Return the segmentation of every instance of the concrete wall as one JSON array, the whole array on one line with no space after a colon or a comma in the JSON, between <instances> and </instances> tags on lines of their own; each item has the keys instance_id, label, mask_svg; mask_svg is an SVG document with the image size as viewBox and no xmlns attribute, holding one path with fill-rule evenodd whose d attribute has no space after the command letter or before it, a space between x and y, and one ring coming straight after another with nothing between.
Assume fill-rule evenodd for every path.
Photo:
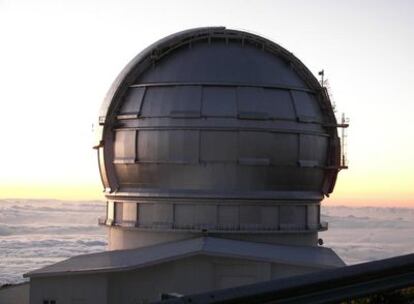
<instances>
[{"instance_id":1,"label":"concrete wall","mask_svg":"<svg viewBox=\"0 0 414 304\"><path fill-rule=\"evenodd\" d=\"M255 283L272 279L292 276L317 271L318 269L314 268L265 262L258 262L244 259L208 256L199 255L131 271L116 272L91 275L78 275L43 278L32 278L30 292L30 304L42 304L44 300L55 300L57 304L136 304L159 300L162 293L169 293L190 294Z\"/></svg>"},{"instance_id":2,"label":"concrete wall","mask_svg":"<svg viewBox=\"0 0 414 304\"><path fill-rule=\"evenodd\" d=\"M263 262L256 262L243 259L202 256L195 256L184 259L153 266L143 269L109 274L108 281L108 304L117 303L123 304L144 303L160 299L161 293L169 293L190 294L243 285L269 280L275 278L286 277L318 270L312 268Z\"/></svg>"},{"instance_id":3,"label":"concrete wall","mask_svg":"<svg viewBox=\"0 0 414 304\"><path fill-rule=\"evenodd\" d=\"M39 278L31 278L30 287L30 304L42 304L44 300L55 300L57 304L88 304L92 303L107 304L107 274L96 274L94 275L82 275L62 276Z\"/></svg>"},{"instance_id":4,"label":"concrete wall","mask_svg":"<svg viewBox=\"0 0 414 304\"><path fill-rule=\"evenodd\" d=\"M110 226L108 229L108 250L132 249L142 247L149 246L162 243L175 241L193 238L198 236L202 236L202 234L188 233L184 232L180 233L176 233L157 231L138 231L133 228L122 228L114 226Z\"/></svg>"},{"instance_id":5,"label":"concrete wall","mask_svg":"<svg viewBox=\"0 0 414 304\"><path fill-rule=\"evenodd\" d=\"M298 266L285 264L281 264L273 263L271 266L271 275L272 279L286 278L298 275L306 274L323 270L325 269L311 268L313 267Z\"/></svg>"},{"instance_id":6,"label":"concrete wall","mask_svg":"<svg viewBox=\"0 0 414 304\"><path fill-rule=\"evenodd\" d=\"M13 285L5 287L0 288L0 304L28 304L29 302L29 295L30 287L29 282L26 283Z\"/></svg>"},{"instance_id":7,"label":"concrete wall","mask_svg":"<svg viewBox=\"0 0 414 304\"><path fill-rule=\"evenodd\" d=\"M113 226L108 226L108 249L111 250L130 249L148 246L168 242L181 240L203 236L203 233L189 232L182 231L173 233L160 231L138 231L134 228L129 228ZM214 237L238 240L264 243L290 245L311 246L317 246L318 234L317 232L298 233L263 233L234 233L210 233L207 235Z\"/></svg>"}]
</instances>

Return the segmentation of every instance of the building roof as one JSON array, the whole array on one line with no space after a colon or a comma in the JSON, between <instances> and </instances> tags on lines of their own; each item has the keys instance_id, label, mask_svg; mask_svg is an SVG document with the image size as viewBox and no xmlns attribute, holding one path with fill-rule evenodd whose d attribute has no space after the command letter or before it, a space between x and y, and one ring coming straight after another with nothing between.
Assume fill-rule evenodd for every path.
<instances>
[{"instance_id":1,"label":"building roof","mask_svg":"<svg viewBox=\"0 0 414 304\"><path fill-rule=\"evenodd\" d=\"M313 273L284 278L274 279L253 284L206 292L161 301L152 304L177 304L200 303L207 304L224 303L228 304L237 303L263 304L268 303L351 303L370 302L361 300L365 296L373 296L372 302L379 295L384 295L390 302L407 303L412 299L414 292L411 288L403 292L399 289L414 286L414 254L391 258L334 269L321 271L317 275Z\"/></svg>"},{"instance_id":2,"label":"building roof","mask_svg":"<svg viewBox=\"0 0 414 304\"><path fill-rule=\"evenodd\" d=\"M209 237L200 237L186 240L160 244L134 249L108 251L90 254L75 256L61 262L24 274L24 277L37 277L106 272L111 272L131 270L150 266L186 257L198 255L217 256L221 257L242 258L252 260L288 264L319 268L332 268L345 266L344 262L337 256L333 250L321 247L299 246L277 245L233 240Z\"/></svg>"}]
</instances>

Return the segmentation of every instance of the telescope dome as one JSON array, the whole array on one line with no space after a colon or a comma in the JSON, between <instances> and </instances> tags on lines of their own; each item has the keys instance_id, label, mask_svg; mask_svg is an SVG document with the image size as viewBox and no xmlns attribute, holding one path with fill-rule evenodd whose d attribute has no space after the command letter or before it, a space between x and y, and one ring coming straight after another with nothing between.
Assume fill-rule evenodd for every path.
<instances>
[{"instance_id":1,"label":"telescope dome","mask_svg":"<svg viewBox=\"0 0 414 304\"><path fill-rule=\"evenodd\" d=\"M192 217L191 224L205 224L206 220L199 219L209 212L219 219L210 224L219 229L220 213L217 206L228 204L241 206L245 204L264 205L309 204L315 206L333 190L339 166L340 152L334 113L326 91L302 62L284 48L262 37L246 32L217 27L193 29L171 35L150 46L133 59L116 79L105 100L99 117L101 133L98 143L100 171L108 201L143 203L141 215L145 213L146 203L188 203L194 206L215 205L216 211L184 211L183 217ZM152 210L143 220L134 220L134 226L143 225L151 217L151 223L164 224L171 228L178 227L179 219L162 220L160 212ZM278 217L287 218L290 212L279 209ZM173 216L180 216L180 211L171 211ZM240 208L237 217L243 217ZM257 220L259 226L264 222Z\"/></svg>"}]
</instances>

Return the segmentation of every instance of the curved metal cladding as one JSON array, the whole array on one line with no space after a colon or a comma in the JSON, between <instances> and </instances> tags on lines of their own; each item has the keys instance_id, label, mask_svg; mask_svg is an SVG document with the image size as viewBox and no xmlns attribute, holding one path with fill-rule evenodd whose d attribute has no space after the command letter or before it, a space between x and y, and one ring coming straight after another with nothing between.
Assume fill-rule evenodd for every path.
<instances>
[{"instance_id":1,"label":"curved metal cladding","mask_svg":"<svg viewBox=\"0 0 414 304\"><path fill-rule=\"evenodd\" d=\"M121 73L106 96L100 115L101 138L98 145L101 176L109 201L138 202L159 201L207 202L242 204L248 202L263 204L286 204L294 202L318 205L322 198L333 190L339 166L340 151L335 118L328 95L308 69L292 54L273 42L252 34L220 27L194 29L168 36L143 51Z\"/></svg>"}]
</instances>

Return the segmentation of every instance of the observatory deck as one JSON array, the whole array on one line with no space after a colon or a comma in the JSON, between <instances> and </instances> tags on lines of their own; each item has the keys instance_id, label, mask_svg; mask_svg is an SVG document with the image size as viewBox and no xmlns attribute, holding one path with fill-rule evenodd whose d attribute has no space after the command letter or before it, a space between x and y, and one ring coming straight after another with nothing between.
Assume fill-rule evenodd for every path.
<instances>
[{"instance_id":1,"label":"observatory deck","mask_svg":"<svg viewBox=\"0 0 414 304\"><path fill-rule=\"evenodd\" d=\"M270 233L270 234L277 233L314 233L328 230L328 222L321 222L315 225L285 224L275 226L275 225L247 224L232 225L230 224L215 224L217 225L199 224L187 225L171 223L154 224L142 223L138 221L125 220L117 221L110 221L105 217L98 218L98 224L102 226L110 226L124 228L131 230L142 231L180 232L203 233L208 233L212 234L217 233L250 233L255 234L259 233L263 234Z\"/></svg>"}]
</instances>

